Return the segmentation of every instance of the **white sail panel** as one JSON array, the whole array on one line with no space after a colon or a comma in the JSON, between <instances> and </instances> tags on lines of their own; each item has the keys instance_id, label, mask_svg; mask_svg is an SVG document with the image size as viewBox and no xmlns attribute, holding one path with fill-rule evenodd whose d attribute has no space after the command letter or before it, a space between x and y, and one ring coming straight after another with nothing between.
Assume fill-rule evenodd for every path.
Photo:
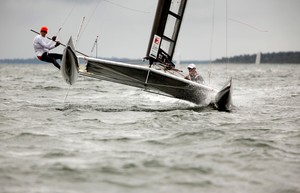
<instances>
[{"instance_id":1,"label":"white sail panel","mask_svg":"<svg viewBox=\"0 0 300 193\"><path fill-rule=\"evenodd\" d=\"M165 36L173 40L175 39L175 36L177 27L176 23L177 23L180 21L173 16L172 15L168 15L168 19L167 20L165 29L164 33L164 37Z\"/></svg>"},{"instance_id":2,"label":"white sail panel","mask_svg":"<svg viewBox=\"0 0 300 193\"><path fill-rule=\"evenodd\" d=\"M165 39L163 39L160 47L165 53L170 54L172 50L172 42Z\"/></svg>"},{"instance_id":3,"label":"white sail panel","mask_svg":"<svg viewBox=\"0 0 300 193\"><path fill-rule=\"evenodd\" d=\"M170 11L174 13L175 14L182 16L184 5L185 1L181 0L172 0L170 8Z\"/></svg>"}]
</instances>

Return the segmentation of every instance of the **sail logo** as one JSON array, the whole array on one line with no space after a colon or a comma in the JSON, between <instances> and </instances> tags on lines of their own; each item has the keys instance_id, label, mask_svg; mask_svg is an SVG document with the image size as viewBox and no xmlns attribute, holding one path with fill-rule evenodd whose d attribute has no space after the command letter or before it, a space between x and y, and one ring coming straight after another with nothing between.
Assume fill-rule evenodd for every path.
<instances>
[{"instance_id":1,"label":"sail logo","mask_svg":"<svg viewBox=\"0 0 300 193\"><path fill-rule=\"evenodd\" d=\"M159 44L160 40L160 38L156 37L155 36L154 42L155 44Z\"/></svg>"},{"instance_id":2,"label":"sail logo","mask_svg":"<svg viewBox=\"0 0 300 193\"><path fill-rule=\"evenodd\" d=\"M161 41L161 37L156 35L155 34L153 40L150 53L150 57L154 58L155 60L157 57Z\"/></svg>"}]
</instances>

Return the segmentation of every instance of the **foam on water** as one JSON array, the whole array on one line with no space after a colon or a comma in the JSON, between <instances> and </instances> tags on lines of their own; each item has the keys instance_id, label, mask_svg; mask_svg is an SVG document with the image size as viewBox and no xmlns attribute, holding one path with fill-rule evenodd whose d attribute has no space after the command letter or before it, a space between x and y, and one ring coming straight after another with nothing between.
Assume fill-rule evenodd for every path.
<instances>
[{"instance_id":1,"label":"foam on water","mask_svg":"<svg viewBox=\"0 0 300 193\"><path fill-rule=\"evenodd\" d=\"M233 102L236 109L231 113L219 112L209 107L198 106L184 101L146 93L139 89L82 77L71 87L66 103L64 100L68 87L60 77L60 73L50 65L0 65L1 74L0 91L0 186L2 192L154 192L299 192L300 136L299 128L300 124L299 112L300 102L299 65L231 65L228 72L233 78ZM213 77L212 84L221 89L228 76L223 74L226 65L212 65ZM208 67L200 64L198 68L205 72Z\"/></svg>"}]
</instances>

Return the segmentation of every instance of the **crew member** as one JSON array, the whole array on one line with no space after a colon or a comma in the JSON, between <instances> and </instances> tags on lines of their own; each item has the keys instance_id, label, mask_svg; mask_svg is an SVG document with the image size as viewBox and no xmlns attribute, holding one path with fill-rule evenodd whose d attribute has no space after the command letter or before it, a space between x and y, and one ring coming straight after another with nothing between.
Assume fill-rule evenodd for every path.
<instances>
[{"instance_id":1,"label":"crew member","mask_svg":"<svg viewBox=\"0 0 300 193\"><path fill-rule=\"evenodd\" d=\"M54 36L53 35L52 40L47 39L46 34L48 33L48 29L46 26L42 26L40 30L40 34L35 37L33 42L34 50L38 59L42 61L52 63L59 69L60 69L60 66L56 60L62 60L62 54L53 53L49 53L49 49L50 50L60 45L60 41L56 41L56 36Z\"/></svg>"},{"instance_id":2,"label":"crew member","mask_svg":"<svg viewBox=\"0 0 300 193\"><path fill-rule=\"evenodd\" d=\"M196 68L195 64L189 64L188 67L189 74L184 78L201 84L204 84L204 80L201 75L200 76L196 70Z\"/></svg>"}]
</instances>

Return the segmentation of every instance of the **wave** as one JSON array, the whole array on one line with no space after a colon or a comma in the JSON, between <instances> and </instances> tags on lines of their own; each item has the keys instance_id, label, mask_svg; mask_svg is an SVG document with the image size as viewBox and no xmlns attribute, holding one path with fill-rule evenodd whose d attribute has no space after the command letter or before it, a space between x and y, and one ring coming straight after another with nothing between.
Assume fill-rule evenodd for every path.
<instances>
[{"instance_id":1,"label":"wave","mask_svg":"<svg viewBox=\"0 0 300 193\"><path fill-rule=\"evenodd\" d=\"M212 129L207 130L205 129L206 130L196 131L192 131L178 132L172 135L172 138L177 138L186 137L193 136L191 137L196 137L203 136L201 137L208 135L224 135L225 133L224 131Z\"/></svg>"},{"instance_id":2,"label":"wave","mask_svg":"<svg viewBox=\"0 0 300 193\"><path fill-rule=\"evenodd\" d=\"M275 142L271 140L262 140L251 138L237 138L239 139L234 139L234 142L239 143L241 145L249 146L253 147L262 148L269 148L273 149L274 147Z\"/></svg>"},{"instance_id":3,"label":"wave","mask_svg":"<svg viewBox=\"0 0 300 193\"><path fill-rule=\"evenodd\" d=\"M255 151L256 153L263 154L268 157L271 157L275 159L282 158L292 161L293 160L297 160L300 153L297 146L292 146L291 144L287 144L279 142L272 140L268 140L249 138L238 138L240 139L235 139L233 140L234 146L239 146L241 149L243 146L250 149L251 151ZM247 152L249 152L248 149Z\"/></svg>"},{"instance_id":4,"label":"wave","mask_svg":"<svg viewBox=\"0 0 300 193\"><path fill-rule=\"evenodd\" d=\"M55 163L51 165L50 166L49 170L50 169L53 171L57 171L71 173L69 172L76 173L80 170L78 168L74 166L74 167L71 166L66 164L60 163Z\"/></svg>"},{"instance_id":5,"label":"wave","mask_svg":"<svg viewBox=\"0 0 300 193\"><path fill-rule=\"evenodd\" d=\"M75 154L68 151L59 150L57 151L49 152L44 154L42 157L47 158L56 158L67 157L71 157L75 156Z\"/></svg>"},{"instance_id":6,"label":"wave","mask_svg":"<svg viewBox=\"0 0 300 193\"><path fill-rule=\"evenodd\" d=\"M89 138L88 140L94 141L109 142L115 141L120 142L127 142L131 141L136 140L136 138L124 137L115 137L111 138Z\"/></svg>"},{"instance_id":7,"label":"wave","mask_svg":"<svg viewBox=\"0 0 300 193\"><path fill-rule=\"evenodd\" d=\"M22 132L15 136L16 137L47 137L51 136L51 135L39 133L26 132Z\"/></svg>"},{"instance_id":8,"label":"wave","mask_svg":"<svg viewBox=\"0 0 300 193\"><path fill-rule=\"evenodd\" d=\"M138 112L163 112L182 111L186 110L189 111L193 111L198 112L209 111L213 110L213 107L209 106L208 107L198 106L172 106L156 107L152 106L148 107L139 106L135 105L131 106L126 106L121 104L119 105L112 105L114 106L113 108L111 104L103 105L82 104L66 104L62 107L57 107L56 110L61 111L76 111L80 112L85 111L89 111L110 112L123 112L127 111Z\"/></svg>"},{"instance_id":9,"label":"wave","mask_svg":"<svg viewBox=\"0 0 300 193\"><path fill-rule=\"evenodd\" d=\"M50 86L36 85L36 86L32 88L32 89L36 90L34 89L39 90L54 91L66 90L62 88L57 86Z\"/></svg>"},{"instance_id":10,"label":"wave","mask_svg":"<svg viewBox=\"0 0 300 193\"><path fill-rule=\"evenodd\" d=\"M206 139L214 140L222 137L226 134L225 133L224 131L211 129L207 130L208 129L202 129L204 130L196 131L182 131L176 132L172 134L160 137L142 140L139 141L139 143L144 143L161 146L170 146L188 143L190 143L196 140L208 140Z\"/></svg>"}]
</instances>

